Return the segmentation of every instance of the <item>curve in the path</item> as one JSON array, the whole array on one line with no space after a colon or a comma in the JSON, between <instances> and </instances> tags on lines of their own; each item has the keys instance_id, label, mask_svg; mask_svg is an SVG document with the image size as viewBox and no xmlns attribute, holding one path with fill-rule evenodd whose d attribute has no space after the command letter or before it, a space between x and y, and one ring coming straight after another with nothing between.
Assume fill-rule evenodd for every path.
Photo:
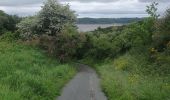
<instances>
[{"instance_id":1,"label":"curve in the path","mask_svg":"<svg viewBox=\"0 0 170 100\"><path fill-rule=\"evenodd\" d=\"M99 82L100 81L95 71L89 67L85 65L80 65L80 70L74 78L67 84L63 90L62 94L56 99L59 100L107 100L104 94L101 90Z\"/></svg>"}]
</instances>

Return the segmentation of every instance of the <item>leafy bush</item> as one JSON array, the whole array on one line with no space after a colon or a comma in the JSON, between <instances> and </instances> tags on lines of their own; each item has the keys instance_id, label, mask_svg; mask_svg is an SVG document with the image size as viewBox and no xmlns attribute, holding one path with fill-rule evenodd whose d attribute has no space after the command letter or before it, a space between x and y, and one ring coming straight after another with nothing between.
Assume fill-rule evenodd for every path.
<instances>
[{"instance_id":1,"label":"leafy bush","mask_svg":"<svg viewBox=\"0 0 170 100\"><path fill-rule=\"evenodd\" d=\"M28 17L21 21L18 25L19 30L17 30L21 33L21 37L25 40L29 41L34 39L34 37L38 37L39 38L35 38L40 40L40 47L46 49L49 54L59 58L60 61L63 61L71 59L74 54L75 56L76 48L78 48L81 43L81 41L79 38L80 35L78 33L75 26L76 18L74 11L70 10L70 9L69 5L63 5L59 3L55 0L49 0L43 4L45 5L43 6L41 11L35 16L31 17Z\"/></svg>"},{"instance_id":2,"label":"leafy bush","mask_svg":"<svg viewBox=\"0 0 170 100\"><path fill-rule=\"evenodd\" d=\"M112 29L108 29L112 31L108 32L106 32L103 28L102 30L100 29L86 35L88 46L87 48L90 50L86 50L86 56L90 56L95 58L96 59L104 59L108 57L110 57L112 58L117 56L126 52L130 49L134 47L142 47L142 46L151 44L152 40L153 27L151 26L154 24L152 20L150 19L145 19L145 20L138 22L130 24L131 25L116 27L109 27ZM86 44L85 46L87 46Z\"/></svg>"},{"instance_id":3,"label":"leafy bush","mask_svg":"<svg viewBox=\"0 0 170 100\"><path fill-rule=\"evenodd\" d=\"M165 14L164 18L160 19L157 23L157 31L153 36L154 43L153 44L159 51L163 51L164 47L165 49L167 44L170 40L170 26L169 28L170 24L170 9L168 9Z\"/></svg>"},{"instance_id":4,"label":"leafy bush","mask_svg":"<svg viewBox=\"0 0 170 100\"><path fill-rule=\"evenodd\" d=\"M114 60L114 65L116 70L130 71L131 71L133 66L130 65L132 61L135 61L130 59L129 60L128 56L124 55L126 56L120 57Z\"/></svg>"},{"instance_id":5,"label":"leafy bush","mask_svg":"<svg viewBox=\"0 0 170 100\"><path fill-rule=\"evenodd\" d=\"M59 61L63 62L68 61L72 59L80 58L82 53L81 51L81 54L78 53L84 43L86 39L84 35L82 34L78 34L76 30L75 32L75 29L69 28L71 29L67 29L63 30L62 34L59 34L55 36L57 37L46 35L44 35L40 36L40 44L39 44L41 48L46 49L48 52L48 54L52 55L58 58L59 60Z\"/></svg>"},{"instance_id":6,"label":"leafy bush","mask_svg":"<svg viewBox=\"0 0 170 100\"><path fill-rule=\"evenodd\" d=\"M21 18L17 17L19 16L13 15L9 15L4 12L0 10L0 35L4 34L6 31L10 31L13 32L17 30L16 24L20 22Z\"/></svg>"},{"instance_id":7,"label":"leafy bush","mask_svg":"<svg viewBox=\"0 0 170 100\"><path fill-rule=\"evenodd\" d=\"M48 0L44 5L38 15L38 26L40 34L47 34L53 36L54 36L59 33L69 24L70 26L74 26L76 21L76 17L74 13L74 11L70 10L70 9L69 5L63 5L59 4L56 0Z\"/></svg>"},{"instance_id":8,"label":"leafy bush","mask_svg":"<svg viewBox=\"0 0 170 100\"><path fill-rule=\"evenodd\" d=\"M33 38L33 35L37 34L36 31L37 33L37 28L38 20L37 16L32 16L34 17L27 17L22 20L18 25L17 23L18 31L19 32L22 39L25 40L29 40Z\"/></svg>"},{"instance_id":9,"label":"leafy bush","mask_svg":"<svg viewBox=\"0 0 170 100\"><path fill-rule=\"evenodd\" d=\"M20 39L19 33L15 32L14 33L10 32L7 32L3 34L0 38L0 40L10 41L10 42Z\"/></svg>"}]
</instances>

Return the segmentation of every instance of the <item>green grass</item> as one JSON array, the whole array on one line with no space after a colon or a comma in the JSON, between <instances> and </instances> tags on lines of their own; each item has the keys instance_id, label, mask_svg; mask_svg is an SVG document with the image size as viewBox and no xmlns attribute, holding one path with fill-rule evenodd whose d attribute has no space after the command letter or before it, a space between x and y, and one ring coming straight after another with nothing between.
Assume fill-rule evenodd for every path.
<instances>
[{"instance_id":1,"label":"green grass","mask_svg":"<svg viewBox=\"0 0 170 100\"><path fill-rule=\"evenodd\" d=\"M41 50L27 46L21 45L16 43L0 42L0 100L51 100L56 99L56 98L60 93L61 89L67 81L73 77L75 75L76 71L74 67L72 65L68 64L61 64L59 63L54 59L46 56Z\"/></svg>"},{"instance_id":2,"label":"green grass","mask_svg":"<svg viewBox=\"0 0 170 100\"><path fill-rule=\"evenodd\" d=\"M164 76L156 75L156 73L151 74L145 73L142 71L147 71L147 67L152 66L154 65L149 64L147 60L145 58L144 60L144 55L140 56L134 56L128 53L124 55L119 57L114 60L101 64L95 65L97 67L95 67L101 78L101 82L103 90L106 94L108 98L108 100L170 100L170 77L167 75Z\"/></svg>"}]
</instances>

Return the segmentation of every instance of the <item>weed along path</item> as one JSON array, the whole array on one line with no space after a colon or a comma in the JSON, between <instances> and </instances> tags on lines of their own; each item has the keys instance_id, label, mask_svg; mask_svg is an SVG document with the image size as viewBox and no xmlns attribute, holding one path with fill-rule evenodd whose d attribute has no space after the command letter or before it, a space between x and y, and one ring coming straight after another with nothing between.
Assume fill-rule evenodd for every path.
<instances>
[{"instance_id":1,"label":"weed along path","mask_svg":"<svg viewBox=\"0 0 170 100\"><path fill-rule=\"evenodd\" d=\"M85 65L80 65L80 69L76 76L66 85L62 92L61 96L59 96L57 100L107 100L104 94L101 90L99 82L100 81L95 71L89 67Z\"/></svg>"}]
</instances>

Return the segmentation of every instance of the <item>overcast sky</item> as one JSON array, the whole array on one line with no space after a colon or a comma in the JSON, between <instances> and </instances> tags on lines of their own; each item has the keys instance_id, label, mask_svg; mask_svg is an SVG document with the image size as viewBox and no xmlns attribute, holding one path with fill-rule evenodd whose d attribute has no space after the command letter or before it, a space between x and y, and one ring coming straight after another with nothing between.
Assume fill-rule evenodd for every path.
<instances>
[{"instance_id":1,"label":"overcast sky","mask_svg":"<svg viewBox=\"0 0 170 100\"><path fill-rule=\"evenodd\" d=\"M151 1L155 1L153 0L59 0L60 3L65 4L69 4L70 5L72 10L75 10L78 15L78 17L89 17L98 18L102 17L109 18L130 17L146 17L147 15L145 11L146 7L146 5L150 4ZM4 10L6 12L10 14L16 14L22 16L34 15L35 14L40 10L43 3L43 0L0 0L0 10ZM170 9L170 0L156 0L159 1L159 11L157 11L161 14L169 7Z\"/></svg>"}]
</instances>

